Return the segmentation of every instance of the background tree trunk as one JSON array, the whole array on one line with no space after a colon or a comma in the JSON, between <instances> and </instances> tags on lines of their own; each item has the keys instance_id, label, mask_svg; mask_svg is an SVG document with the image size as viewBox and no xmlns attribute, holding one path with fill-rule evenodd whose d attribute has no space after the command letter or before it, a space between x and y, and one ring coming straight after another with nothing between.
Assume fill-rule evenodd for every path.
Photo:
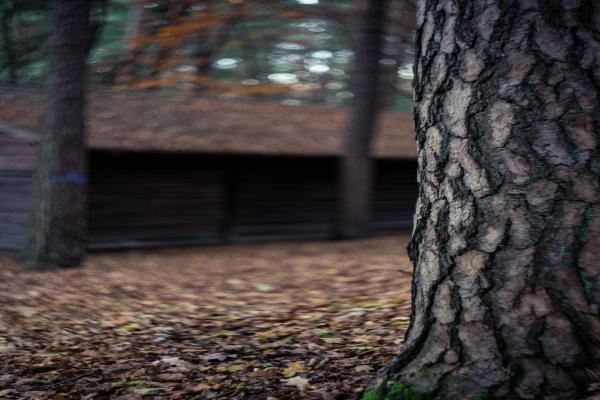
<instances>
[{"instance_id":1,"label":"background tree trunk","mask_svg":"<svg viewBox=\"0 0 600 400\"><path fill-rule=\"evenodd\" d=\"M8 81L11 84L16 84L18 81L18 58L15 46L13 31L13 19L18 5L18 1L14 1L12 2L7 2L4 6L2 15L0 19L0 24L3 41L3 47L5 59L5 64L0 68L7 69Z\"/></svg>"},{"instance_id":2,"label":"background tree trunk","mask_svg":"<svg viewBox=\"0 0 600 400\"><path fill-rule=\"evenodd\" d=\"M79 265L83 258L86 229L86 157L84 127L84 102L85 59L90 43L90 1L55 0L53 5L50 18L48 91L43 133L38 148L38 160L33 183L32 205L23 255L26 263L30 268L65 267Z\"/></svg>"},{"instance_id":3,"label":"background tree trunk","mask_svg":"<svg viewBox=\"0 0 600 400\"><path fill-rule=\"evenodd\" d=\"M354 97L351 116L345 137L343 157L340 168L339 221L338 234L340 238L348 239L365 237L368 233L370 218L370 200L372 188L373 165L370 154L370 147L375 127L378 105L378 89L379 63L384 22L384 10L385 0L357 0L358 21L354 68L352 80Z\"/></svg>"},{"instance_id":4,"label":"background tree trunk","mask_svg":"<svg viewBox=\"0 0 600 400\"><path fill-rule=\"evenodd\" d=\"M575 399L599 388L600 366L600 267L599 147L600 117L600 2L592 1L474 0L460 3L450 0L421 0L417 14L416 107L415 115L419 158L420 191L410 252L414 265L412 321L399 357L380 376L378 391L370 391L368 396L398 398L400 393L422 392L444 399L516 398Z\"/></svg>"}]
</instances>

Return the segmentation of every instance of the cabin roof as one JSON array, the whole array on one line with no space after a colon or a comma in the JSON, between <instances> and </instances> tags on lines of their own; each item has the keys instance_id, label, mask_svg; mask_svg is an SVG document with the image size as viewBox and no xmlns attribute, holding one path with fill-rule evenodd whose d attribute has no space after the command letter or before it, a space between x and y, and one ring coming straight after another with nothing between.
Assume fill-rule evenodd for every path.
<instances>
[{"instance_id":1,"label":"cabin roof","mask_svg":"<svg viewBox=\"0 0 600 400\"><path fill-rule=\"evenodd\" d=\"M343 134L349 110L344 108L311 105L291 106L265 101L223 99L191 95L173 95L137 92L113 92L93 89L89 95L88 118L88 143L91 148L117 150L280 155L312 155L331 156L340 154ZM9 124L21 139L27 137L27 132L39 132L44 101L41 91L34 89L0 88L0 132L3 125ZM394 158L415 159L416 155L412 115L405 113L381 112L372 154L379 158Z\"/></svg>"}]
</instances>

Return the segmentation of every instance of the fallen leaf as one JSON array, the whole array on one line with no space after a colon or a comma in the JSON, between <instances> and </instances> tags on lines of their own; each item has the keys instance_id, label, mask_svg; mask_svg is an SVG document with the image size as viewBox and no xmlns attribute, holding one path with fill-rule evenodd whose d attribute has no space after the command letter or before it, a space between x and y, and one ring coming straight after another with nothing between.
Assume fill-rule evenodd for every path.
<instances>
[{"instance_id":1,"label":"fallen leaf","mask_svg":"<svg viewBox=\"0 0 600 400\"><path fill-rule=\"evenodd\" d=\"M288 364L288 366L283 370L283 374L286 378L290 378L300 373L302 373L306 371L304 366L299 362L292 362Z\"/></svg>"},{"instance_id":2,"label":"fallen leaf","mask_svg":"<svg viewBox=\"0 0 600 400\"><path fill-rule=\"evenodd\" d=\"M222 353L211 353L209 354L200 358L206 361L217 361L221 362L226 360L229 358L236 358L236 356L234 355Z\"/></svg>"},{"instance_id":3,"label":"fallen leaf","mask_svg":"<svg viewBox=\"0 0 600 400\"><path fill-rule=\"evenodd\" d=\"M258 291L261 292L269 292L274 290L274 288L272 285L261 283L257 283L252 286Z\"/></svg>"},{"instance_id":4,"label":"fallen leaf","mask_svg":"<svg viewBox=\"0 0 600 400\"><path fill-rule=\"evenodd\" d=\"M272 367L269 367L265 369L260 371L256 371L251 373L251 376L255 378L266 378L273 377L278 375L278 373L276 369Z\"/></svg>"},{"instance_id":5,"label":"fallen leaf","mask_svg":"<svg viewBox=\"0 0 600 400\"><path fill-rule=\"evenodd\" d=\"M201 383L191 388L192 393L193 392L201 392L203 391L211 388L211 385L205 384L206 383Z\"/></svg>"},{"instance_id":6,"label":"fallen leaf","mask_svg":"<svg viewBox=\"0 0 600 400\"><path fill-rule=\"evenodd\" d=\"M152 387L148 388L134 388L133 391L135 393L143 396L146 395L156 394L157 393L166 390L163 388Z\"/></svg>"},{"instance_id":7,"label":"fallen leaf","mask_svg":"<svg viewBox=\"0 0 600 400\"><path fill-rule=\"evenodd\" d=\"M371 367L368 365L359 365L354 368L357 373L360 373L367 372L371 371Z\"/></svg>"},{"instance_id":8,"label":"fallen leaf","mask_svg":"<svg viewBox=\"0 0 600 400\"><path fill-rule=\"evenodd\" d=\"M115 382L111 384L111 388L115 389L128 387L135 388L150 388L157 389L163 387L159 383L143 380L132 380L130 381L125 381Z\"/></svg>"},{"instance_id":9,"label":"fallen leaf","mask_svg":"<svg viewBox=\"0 0 600 400\"><path fill-rule=\"evenodd\" d=\"M228 366L223 365L218 367L216 371L223 372L231 372L233 373L242 371L246 369L246 366L243 364L233 364L231 365L226 365Z\"/></svg>"},{"instance_id":10,"label":"fallen leaf","mask_svg":"<svg viewBox=\"0 0 600 400\"><path fill-rule=\"evenodd\" d=\"M164 374L160 374L156 377L159 381L166 382L181 382L185 380L185 376L183 374L179 373L168 373Z\"/></svg>"},{"instance_id":11,"label":"fallen leaf","mask_svg":"<svg viewBox=\"0 0 600 400\"><path fill-rule=\"evenodd\" d=\"M7 352L9 352L15 349L15 346L11 344L6 344L0 343L0 353Z\"/></svg>"},{"instance_id":12,"label":"fallen leaf","mask_svg":"<svg viewBox=\"0 0 600 400\"><path fill-rule=\"evenodd\" d=\"M299 377L301 376L297 376L286 380L285 379L286 385L298 387L297 388L302 391L308 386L309 382L309 380L305 378Z\"/></svg>"},{"instance_id":13,"label":"fallen leaf","mask_svg":"<svg viewBox=\"0 0 600 400\"><path fill-rule=\"evenodd\" d=\"M153 363L153 365L165 364L182 370L186 370L192 368L192 364L178 357L166 356L168 357L162 357L158 360Z\"/></svg>"},{"instance_id":14,"label":"fallen leaf","mask_svg":"<svg viewBox=\"0 0 600 400\"><path fill-rule=\"evenodd\" d=\"M14 310L18 315L22 317L29 318L36 314L36 309L32 307L31 307L21 306L23 307L18 307Z\"/></svg>"},{"instance_id":15,"label":"fallen leaf","mask_svg":"<svg viewBox=\"0 0 600 400\"><path fill-rule=\"evenodd\" d=\"M219 331L212 332L210 335L210 336L215 337L220 337L218 336L226 337L237 336L238 334L238 333L233 331L227 330L217 330Z\"/></svg>"},{"instance_id":16,"label":"fallen leaf","mask_svg":"<svg viewBox=\"0 0 600 400\"><path fill-rule=\"evenodd\" d=\"M339 344L343 343L343 339L339 338L331 337L323 337L325 338L321 338L321 340L329 344Z\"/></svg>"},{"instance_id":17,"label":"fallen leaf","mask_svg":"<svg viewBox=\"0 0 600 400\"><path fill-rule=\"evenodd\" d=\"M352 339L352 342L359 343L371 343L375 342L380 338L367 335L359 335L361 336L357 336Z\"/></svg>"},{"instance_id":18,"label":"fallen leaf","mask_svg":"<svg viewBox=\"0 0 600 400\"><path fill-rule=\"evenodd\" d=\"M121 328L128 330L139 330L141 329L141 325L137 323L132 323L125 325Z\"/></svg>"}]
</instances>

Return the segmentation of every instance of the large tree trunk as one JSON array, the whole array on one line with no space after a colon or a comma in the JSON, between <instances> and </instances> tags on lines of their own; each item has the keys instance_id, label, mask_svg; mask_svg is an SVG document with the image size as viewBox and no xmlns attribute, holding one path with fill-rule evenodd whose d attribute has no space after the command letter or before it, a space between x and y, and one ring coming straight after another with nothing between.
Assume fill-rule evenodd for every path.
<instances>
[{"instance_id":1,"label":"large tree trunk","mask_svg":"<svg viewBox=\"0 0 600 400\"><path fill-rule=\"evenodd\" d=\"M370 218L373 164L370 154L371 143L375 126L378 107L378 88L379 62L384 21L384 6L387 0L356 0L358 10L357 31L354 68L352 80L354 96L351 114L344 141L344 148L340 168L339 217L338 236L343 239L349 239L365 237L368 233Z\"/></svg>"},{"instance_id":2,"label":"large tree trunk","mask_svg":"<svg viewBox=\"0 0 600 400\"><path fill-rule=\"evenodd\" d=\"M84 255L84 244L86 229L86 157L84 127L84 104L85 58L89 47L90 26L89 22L90 2L86 0L56 0L53 5L50 18L48 91L43 133L38 148L38 160L34 178L31 210L23 255L26 263L31 268L63 267L79 265Z\"/></svg>"},{"instance_id":3,"label":"large tree trunk","mask_svg":"<svg viewBox=\"0 0 600 400\"><path fill-rule=\"evenodd\" d=\"M420 392L444 399L516 398L537 399L575 399L599 388L600 366L600 250L599 155L598 136L600 129L600 2L592 1L473 0L465 3L448 0L420 0L417 19L416 99L418 103L415 114L418 147L420 188L412 243L408 250L414 264L412 321L399 357L380 376L378 391L367 392L373 398L395 398Z\"/></svg>"}]
</instances>

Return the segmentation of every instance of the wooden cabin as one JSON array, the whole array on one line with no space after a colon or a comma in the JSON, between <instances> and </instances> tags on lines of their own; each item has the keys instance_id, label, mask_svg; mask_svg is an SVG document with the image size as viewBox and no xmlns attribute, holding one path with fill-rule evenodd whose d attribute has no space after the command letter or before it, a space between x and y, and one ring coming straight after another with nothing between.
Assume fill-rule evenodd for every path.
<instances>
[{"instance_id":1,"label":"wooden cabin","mask_svg":"<svg viewBox=\"0 0 600 400\"><path fill-rule=\"evenodd\" d=\"M184 245L290 239L314 239L331 238L335 235L337 182L337 167L347 110L320 106L290 106L258 101L227 100L194 96L173 96L138 93L114 93L98 91L91 94L88 110L89 190L89 223L88 248L93 249ZM29 204L31 177L44 97L34 89L2 88L0 92L0 249L14 250L21 247ZM376 166L371 229L373 234L387 233L410 229L417 192L415 151L411 115L383 113L373 150Z\"/></svg>"}]
</instances>

